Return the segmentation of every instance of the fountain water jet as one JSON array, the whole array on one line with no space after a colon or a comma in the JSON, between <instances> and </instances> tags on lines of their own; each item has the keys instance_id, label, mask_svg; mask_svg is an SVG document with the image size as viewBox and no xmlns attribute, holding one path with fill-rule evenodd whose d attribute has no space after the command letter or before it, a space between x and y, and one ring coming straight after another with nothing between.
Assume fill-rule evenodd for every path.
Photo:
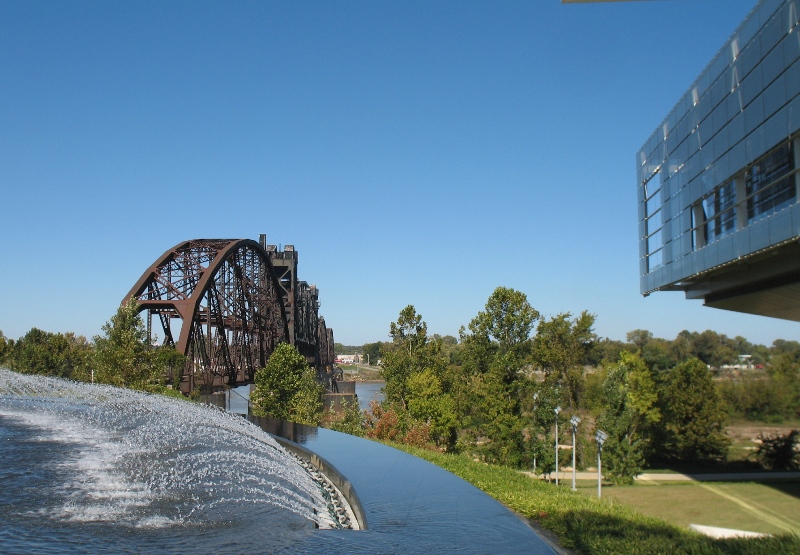
<instances>
[{"instance_id":1,"label":"fountain water jet","mask_svg":"<svg viewBox=\"0 0 800 555\"><path fill-rule=\"evenodd\" d=\"M323 491L319 476L315 477L269 435L242 418L203 405L107 386L92 385L53 378L24 375L0 369L0 419L31 430L38 442L64 445L66 456L49 463L53 475L64 476L44 505L33 510L41 516L71 522L114 522L136 527L191 526L226 521L241 505L259 506L261 511L278 512L300 527L305 520L321 528L341 528L335 510Z\"/></svg>"},{"instance_id":2,"label":"fountain water jet","mask_svg":"<svg viewBox=\"0 0 800 555\"><path fill-rule=\"evenodd\" d=\"M369 529L357 533L333 528L341 513L318 494L326 489L296 464L263 432L240 418L191 403L117 389L16 374L0 369L0 551L5 555L44 553L51 555L139 553L252 555L271 553L292 554L433 553L456 552L466 555L524 553L553 555L554 551L525 523L493 499L445 470L379 443L328 430L286 423L276 432L293 441L285 444L290 451L310 456L313 466L325 470L344 491L358 491L358 511L369 523ZM315 531L315 525L332 529Z\"/></svg>"}]
</instances>

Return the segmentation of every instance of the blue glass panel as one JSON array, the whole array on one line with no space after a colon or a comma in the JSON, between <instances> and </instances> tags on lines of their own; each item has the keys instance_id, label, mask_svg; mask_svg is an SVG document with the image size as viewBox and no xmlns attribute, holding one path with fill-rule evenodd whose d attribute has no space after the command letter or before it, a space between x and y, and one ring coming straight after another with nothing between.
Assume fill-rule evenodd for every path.
<instances>
[{"instance_id":1,"label":"blue glass panel","mask_svg":"<svg viewBox=\"0 0 800 555\"><path fill-rule=\"evenodd\" d=\"M763 93L763 104L765 117L769 117L786 104L786 90L784 78L782 75L776 79Z\"/></svg>"},{"instance_id":2,"label":"blue glass panel","mask_svg":"<svg viewBox=\"0 0 800 555\"><path fill-rule=\"evenodd\" d=\"M745 77L741 82L740 88L742 104L745 108L762 92L763 88L761 67L758 67Z\"/></svg>"},{"instance_id":3,"label":"blue glass panel","mask_svg":"<svg viewBox=\"0 0 800 555\"><path fill-rule=\"evenodd\" d=\"M752 133L757 127L763 123L764 119L764 110L762 97L759 96L745 108L744 112L745 120L745 129L747 134Z\"/></svg>"},{"instance_id":4,"label":"blue glass panel","mask_svg":"<svg viewBox=\"0 0 800 555\"><path fill-rule=\"evenodd\" d=\"M766 86L770 83L783 71L785 67L783 59L783 48L774 48L763 60L760 65L762 69L762 81Z\"/></svg>"}]
</instances>

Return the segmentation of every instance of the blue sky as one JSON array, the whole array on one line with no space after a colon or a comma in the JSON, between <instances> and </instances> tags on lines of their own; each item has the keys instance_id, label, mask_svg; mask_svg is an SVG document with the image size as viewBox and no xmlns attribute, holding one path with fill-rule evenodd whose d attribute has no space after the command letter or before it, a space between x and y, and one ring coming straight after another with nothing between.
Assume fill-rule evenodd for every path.
<instances>
[{"instance_id":1,"label":"blue sky","mask_svg":"<svg viewBox=\"0 0 800 555\"><path fill-rule=\"evenodd\" d=\"M627 331L642 327L670 340L683 329L715 331L769 345L775 338L798 339L798 323L709 309L676 293L639 294L635 153L755 4L754 0L683 0L561 5L558 0L516 2L342 1L318 2L38 2L6 0L0 4L0 229L3 239L0 279L0 331L15 339L34 326L50 331L96 335L142 272L165 250L188 238L254 238L265 232L270 243L295 245L300 255L299 277L320 287L323 314L338 343L357 344L387 339L389 324L405 306L413 303L433 333L454 334L481 310L495 286L520 289L544 316L588 310L596 315L598 335L623 340Z\"/></svg>"}]
</instances>

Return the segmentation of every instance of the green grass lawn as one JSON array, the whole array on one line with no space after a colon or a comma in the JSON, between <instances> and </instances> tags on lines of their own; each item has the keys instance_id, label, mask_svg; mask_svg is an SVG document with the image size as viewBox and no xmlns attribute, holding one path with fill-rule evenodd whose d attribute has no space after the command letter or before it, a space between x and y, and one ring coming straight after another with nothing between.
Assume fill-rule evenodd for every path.
<instances>
[{"instance_id":1,"label":"green grass lawn","mask_svg":"<svg viewBox=\"0 0 800 555\"><path fill-rule=\"evenodd\" d=\"M635 508L644 514L662 519L684 528L692 524L697 524L772 534L791 534L800 535L800 482L759 483L749 482L657 482L649 481L631 486L616 486L604 487L603 492L604 497ZM596 484L578 482L578 490L590 495L596 495Z\"/></svg>"},{"instance_id":2,"label":"green grass lawn","mask_svg":"<svg viewBox=\"0 0 800 555\"><path fill-rule=\"evenodd\" d=\"M393 446L429 461L459 476L498 500L520 515L531 519L558 535L563 546L583 554L660 554L669 555L690 554L695 555L800 554L800 537L787 533L766 539L742 539L714 540L635 508L621 499L616 500L608 493L612 488L604 488L604 498L600 500L590 494L588 482L580 488L584 491L571 492L568 482L559 487L530 478L514 469L483 464L458 455L451 455L394 444ZM653 505L677 505L674 500L659 501L660 494L673 486L633 486L641 490L639 498L650 497ZM712 506L723 506L712 493L700 487L702 495L709 494ZM751 494L750 504L760 502L757 487ZM696 490L686 489L682 491L700 495ZM731 495L740 494L738 490L724 493ZM783 514L781 522L792 517ZM615 493L622 492L624 488L615 489ZM715 525L708 522L691 523Z\"/></svg>"}]
</instances>

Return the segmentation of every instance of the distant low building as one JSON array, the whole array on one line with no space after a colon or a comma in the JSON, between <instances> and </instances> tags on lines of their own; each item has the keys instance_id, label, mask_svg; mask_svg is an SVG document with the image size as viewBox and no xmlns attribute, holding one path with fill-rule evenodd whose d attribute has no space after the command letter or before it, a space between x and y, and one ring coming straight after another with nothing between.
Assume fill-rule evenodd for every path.
<instances>
[{"instance_id":1,"label":"distant low building","mask_svg":"<svg viewBox=\"0 0 800 555\"><path fill-rule=\"evenodd\" d=\"M761 0L638 152L637 161L640 262L640 290L645 296L657 291L684 291L687 299L703 299L705 306L800 321L800 197L797 170L800 166L800 0Z\"/></svg>"}]
</instances>

